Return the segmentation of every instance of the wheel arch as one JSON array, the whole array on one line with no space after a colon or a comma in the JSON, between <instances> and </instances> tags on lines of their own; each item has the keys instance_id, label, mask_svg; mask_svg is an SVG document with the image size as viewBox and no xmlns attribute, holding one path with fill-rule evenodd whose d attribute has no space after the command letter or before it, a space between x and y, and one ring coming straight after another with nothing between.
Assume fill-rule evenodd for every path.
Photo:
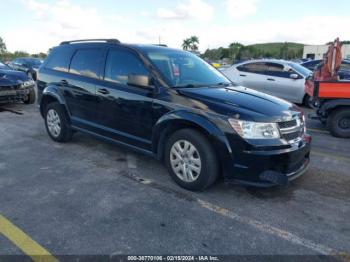
<instances>
[{"instance_id":1,"label":"wheel arch","mask_svg":"<svg viewBox=\"0 0 350 262\"><path fill-rule=\"evenodd\" d=\"M333 110L344 107L349 108L350 111L350 99L332 99L334 100L329 100L323 103L320 110L323 114L328 116Z\"/></svg>"},{"instance_id":2,"label":"wheel arch","mask_svg":"<svg viewBox=\"0 0 350 262\"><path fill-rule=\"evenodd\" d=\"M43 117L46 106L50 103L55 102L61 103L59 104L63 105L66 110L66 112L70 117L69 113L64 97L58 92L58 88L56 86L52 85L53 86L49 86L44 89L40 100L40 112Z\"/></svg>"},{"instance_id":3,"label":"wheel arch","mask_svg":"<svg viewBox=\"0 0 350 262\"><path fill-rule=\"evenodd\" d=\"M152 150L154 154L158 160L164 160L164 151L166 142L169 137L175 132L179 130L187 128L191 128L196 130L200 132L206 136L211 144L218 158L219 164L223 172L223 173L230 172L226 167L231 166L227 164L227 159L230 159L230 154L232 151L228 141L224 134L215 124L205 117L201 115L190 112L182 111L178 111L176 112L172 112L165 115L157 121L152 134Z\"/></svg>"}]
</instances>

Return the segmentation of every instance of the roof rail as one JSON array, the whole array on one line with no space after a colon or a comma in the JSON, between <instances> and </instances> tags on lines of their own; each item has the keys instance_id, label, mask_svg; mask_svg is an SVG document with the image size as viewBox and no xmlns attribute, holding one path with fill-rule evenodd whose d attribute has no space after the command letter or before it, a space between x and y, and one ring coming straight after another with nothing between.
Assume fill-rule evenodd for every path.
<instances>
[{"instance_id":1,"label":"roof rail","mask_svg":"<svg viewBox=\"0 0 350 262\"><path fill-rule=\"evenodd\" d=\"M104 42L109 43L120 44L121 42L117 39L81 39L83 40L79 40L65 41L61 42L60 45L65 45L75 43L92 42Z\"/></svg>"},{"instance_id":2,"label":"roof rail","mask_svg":"<svg viewBox=\"0 0 350 262\"><path fill-rule=\"evenodd\" d=\"M164 47L169 47L165 44L154 44L152 45Z\"/></svg>"}]
</instances>

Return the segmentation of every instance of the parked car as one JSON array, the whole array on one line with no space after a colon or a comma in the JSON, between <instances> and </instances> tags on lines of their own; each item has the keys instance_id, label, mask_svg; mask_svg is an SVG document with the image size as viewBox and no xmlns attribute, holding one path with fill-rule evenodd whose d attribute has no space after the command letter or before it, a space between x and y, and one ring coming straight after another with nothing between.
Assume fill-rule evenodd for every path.
<instances>
[{"instance_id":1,"label":"parked car","mask_svg":"<svg viewBox=\"0 0 350 262\"><path fill-rule=\"evenodd\" d=\"M304 104L307 106L311 106L311 99L308 94L305 93L305 82L312 72L296 63L288 61L280 60L265 59L263 60L252 60L237 64L236 64L225 70L222 72L232 81L240 85L271 95L299 104Z\"/></svg>"},{"instance_id":2,"label":"parked car","mask_svg":"<svg viewBox=\"0 0 350 262\"><path fill-rule=\"evenodd\" d=\"M15 71L0 61L0 104L14 102L23 102L27 104L33 104L36 100L34 86L35 82L26 75L22 72Z\"/></svg>"},{"instance_id":3,"label":"parked car","mask_svg":"<svg viewBox=\"0 0 350 262\"><path fill-rule=\"evenodd\" d=\"M81 131L133 149L164 161L173 180L184 188L192 190L202 190L211 185L221 174L227 181L257 186L285 185L305 172L309 162L310 148L310 138L306 132L303 112L296 106L283 100L247 88L236 86L217 70L197 56L186 51L151 45L134 45L121 43L117 40L100 40L70 41L64 42L52 49L49 56L39 70L38 83L40 111L43 117L48 134L54 141L65 142L70 140L74 131Z\"/></svg>"},{"instance_id":4,"label":"parked car","mask_svg":"<svg viewBox=\"0 0 350 262\"><path fill-rule=\"evenodd\" d=\"M27 76L31 78L35 81L37 80L37 73L38 69L42 63L42 61L41 60L37 58L26 57L24 58L17 58L10 62L9 65L12 69L16 70L21 71L27 74Z\"/></svg>"},{"instance_id":5,"label":"parked car","mask_svg":"<svg viewBox=\"0 0 350 262\"><path fill-rule=\"evenodd\" d=\"M343 80L350 80L350 61L346 59L343 60L338 74L340 79ZM308 69L312 71L314 71L318 65L323 61L321 60L313 60L300 64L303 66Z\"/></svg>"}]
</instances>

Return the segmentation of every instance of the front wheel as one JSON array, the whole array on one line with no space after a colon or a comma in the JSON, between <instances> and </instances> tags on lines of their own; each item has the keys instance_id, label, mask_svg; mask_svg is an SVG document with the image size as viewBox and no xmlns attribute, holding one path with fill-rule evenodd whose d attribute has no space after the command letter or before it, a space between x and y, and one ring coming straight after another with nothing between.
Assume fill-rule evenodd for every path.
<instances>
[{"instance_id":1,"label":"front wheel","mask_svg":"<svg viewBox=\"0 0 350 262\"><path fill-rule=\"evenodd\" d=\"M303 105L309 108L313 108L312 97L310 97L310 96L306 94L303 101Z\"/></svg>"},{"instance_id":2,"label":"front wheel","mask_svg":"<svg viewBox=\"0 0 350 262\"><path fill-rule=\"evenodd\" d=\"M27 99L23 101L26 104L34 104L36 100L36 94L34 88L32 88L29 93Z\"/></svg>"},{"instance_id":3,"label":"front wheel","mask_svg":"<svg viewBox=\"0 0 350 262\"><path fill-rule=\"evenodd\" d=\"M336 137L345 138L350 138L350 107L346 108L343 108L335 110L330 114L327 120L327 126L332 135Z\"/></svg>"},{"instance_id":4,"label":"front wheel","mask_svg":"<svg viewBox=\"0 0 350 262\"><path fill-rule=\"evenodd\" d=\"M219 166L215 152L208 140L202 133L192 129L184 129L176 132L171 136L166 145L165 152L165 161L170 174L174 181L183 188L194 191L203 190L214 183L219 174Z\"/></svg>"},{"instance_id":5,"label":"front wheel","mask_svg":"<svg viewBox=\"0 0 350 262\"><path fill-rule=\"evenodd\" d=\"M70 140L71 138L73 133L70 126L65 110L62 105L56 102L47 105L45 112L45 123L46 129L51 139L57 142L66 142Z\"/></svg>"}]
</instances>

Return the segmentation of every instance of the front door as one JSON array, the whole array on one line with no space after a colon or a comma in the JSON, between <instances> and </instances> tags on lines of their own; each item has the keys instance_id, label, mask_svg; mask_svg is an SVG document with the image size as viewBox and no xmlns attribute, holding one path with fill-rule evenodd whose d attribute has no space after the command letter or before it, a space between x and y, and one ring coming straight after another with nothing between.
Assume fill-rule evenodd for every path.
<instances>
[{"instance_id":1,"label":"front door","mask_svg":"<svg viewBox=\"0 0 350 262\"><path fill-rule=\"evenodd\" d=\"M270 83L266 87L266 92L271 95L296 103L300 103L303 97L305 79L292 69L286 71L284 65L276 63L267 63L268 69L266 72L266 80ZM299 75L300 78L294 79L290 77L294 74Z\"/></svg>"},{"instance_id":2,"label":"front door","mask_svg":"<svg viewBox=\"0 0 350 262\"><path fill-rule=\"evenodd\" d=\"M250 62L252 63L247 63L237 67L237 69L239 72L239 77L242 84L242 86L246 87L262 92L266 92L265 86L269 83L266 79L265 71L267 70L267 67L265 62Z\"/></svg>"},{"instance_id":3,"label":"front door","mask_svg":"<svg viewBox=\"0 0 350 262\"><path fill-rule=\"evenodd\" d=\"M149 72L145 67L138 55L127 49L119 47L120 48L111 48L106 55L106 60L104 72L104 80L99 82L96 87L97 103L97 116L96 120L100 126L101 130L105 135L110 136L123 142L130 144L149 150L151 145L152 127L153 126L152 91L141 87L132 86L127 84L129 75L145 75L149 76Z\"/></svg>"}]
</instances>

